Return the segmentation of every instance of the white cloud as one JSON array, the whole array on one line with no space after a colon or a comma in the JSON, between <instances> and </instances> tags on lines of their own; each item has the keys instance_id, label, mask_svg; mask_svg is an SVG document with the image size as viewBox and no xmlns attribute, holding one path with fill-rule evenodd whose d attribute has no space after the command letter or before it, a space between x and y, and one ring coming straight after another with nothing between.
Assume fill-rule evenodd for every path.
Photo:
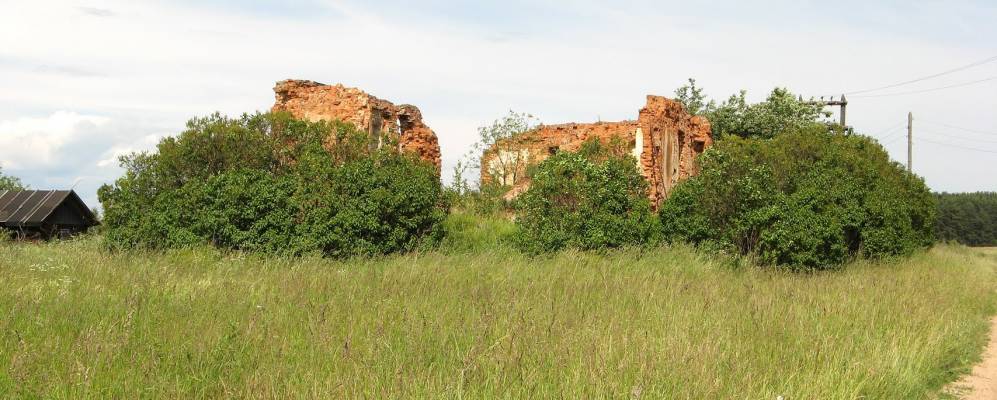
<instances>
[{"instance_id":1,"label":"white cloud","mask_svg":"<svg viewBox=\"0 0 997 400\"><path fill-rule=\"evenodd\" d=\"M416 104L440 138L446 169L465 153L476 136L475 129L512 109L533 113L546 122L634 119L647 93L668 95L688 77L696 77L713 97L724 97L743 88L756 100L775 86L786 86L805 95L831 95L935 72L988 56L988 49L946 40L951 26L925 26L916 37L806 14L795 2L772 2L769 7L737 6L739 15L714 15L693 5L626 2L609 7L596 2L576 1L518 10L515 2L490 7L507 10L500 26L489 25L488 17L469 19L448 15L426 16L419 5L324 1L331 11L327 17L267 18L265 13L226 12L224 6L198 7L196 2L99 0L95 1L51 0L7 3L0 24L0 121L24 123L32 119L12 113L26 110L52 124L57 110L82 118L68 135L51 128L38 139L0 131L0 162L23 171L64 163L58 174L73 167L113 169L115 156L131 150L152 147L147 138L179 133L188 118L217 111L230 114L268 109L273 102L272 83L285 78L301 78L356 86L392 102ZM997 127L990 85L933 95L851 100L849 119L860 131L876 132L890 127L912 110L918 116L978 128ZM995 190L985 167L993 158L987 153L961 152L958 163L951 163L952 150L916 145L917 169L935 190ZM972 21L943 13L968 9L962 5L939 10L929 7L922 12L943 20ZM64 152L70 140L94 142L87 155ZM106 11L113 18L93 18L83 8ZM904 150L891 145L895 159L905 158ZM34 160L25 155L38 152L50 158ZM526 30L515 25L519 19L529 23ZM437 0L433 9L448 9Z\"/></svg>"},{"instance_id":2,"label":"white cloud","mask_svg":"<svg viewBox=\"0 0 997 400\"><path fill-rule=\"evenodd\" d=\"M0 121L0 162L6 168L15 170L33 168L44 168L53 167L58 161L59 153L63 151L66 144L71 141L78 132L94 129L106 124L109 120L103 117L78 114L74 112L59 111L47 117L39 118L23 118L6 121Z\"/></svg>"},{"instance_id":3,"label":"white cloud","mask_svg":"<svg viewBox=\"0 0 997 400\"><path fill-rule=\"evenodd\" d=\"M78 184L77 190L88 204L97 205L96 190L101 184L113 181L123 173L117 162L118 157L132 152L151 150L164 134L162 128L128 117L115 118L107 116L82 114L69 111L58 111L43 117L24 117L0 121L0 164L5 172L19 177L31 187L42 189L68 188Z\"/></svg>"}]
</instances>

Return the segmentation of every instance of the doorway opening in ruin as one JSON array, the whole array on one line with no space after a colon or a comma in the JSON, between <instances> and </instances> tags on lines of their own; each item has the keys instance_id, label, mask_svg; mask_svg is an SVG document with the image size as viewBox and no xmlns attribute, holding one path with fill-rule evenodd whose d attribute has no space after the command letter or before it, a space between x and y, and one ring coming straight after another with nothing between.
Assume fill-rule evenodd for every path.
<instances>
[{"instance_id":1,"label":"doorway opening in ruin","mask_svg":"<svg viewBox=\"0 0 997 400\"><path fill-rule=\"evenodd\" d=\"M381 146L381 134L383 122L383 115L379 112L375 111L371 116L370 131L370 136L368 146L369 146L369 150L373 151L379 149Z\"/></svg>"}]
</instances>

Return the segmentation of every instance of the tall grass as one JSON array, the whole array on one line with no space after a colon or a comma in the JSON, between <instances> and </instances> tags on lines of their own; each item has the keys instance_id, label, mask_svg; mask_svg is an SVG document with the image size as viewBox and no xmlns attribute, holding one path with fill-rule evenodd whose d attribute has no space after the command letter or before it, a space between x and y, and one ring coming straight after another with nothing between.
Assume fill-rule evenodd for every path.
<instances>
[{"instance_id":1,"label":"tall grass","mask_svg":"<svg viewBox=\"0 0 997 400\"><path fill-rule=\"evenodd\" d=\"M751 268L732 269L683 247L598 254L567 252L546 258L526 258L487 234L502 224L485 221L440 252L344 262L315 259L272 259L198 249L165 253L107 253L93 239L55 244L0 244L0 397L85 398L678 398L825 399L870 398L896 399L930 397L978 358L994 308L996 254L945 245L907 259L879 263L861 262L835 272L801 274Z\"/></svg>"}]
</instances>

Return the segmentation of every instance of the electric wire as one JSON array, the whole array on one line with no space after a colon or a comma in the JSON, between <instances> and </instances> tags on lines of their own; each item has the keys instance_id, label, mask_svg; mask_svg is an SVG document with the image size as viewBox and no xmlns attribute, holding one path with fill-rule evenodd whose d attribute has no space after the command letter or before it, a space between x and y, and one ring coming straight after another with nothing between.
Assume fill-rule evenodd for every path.
<instances>
[{"instance_id":1,"label":"electric wire","mask_svg":"<svg viewBox=\"0 0 997 400\"><path fill-rule=\"evenodd\" d=\"M895 130L891 132L889 133L891 134L879 138L880 140L884 139L888 139L892 137L897 136L895 135L904 131L900 130L900 131Z\"/></svg>"},{"instance_id":2,"label":"electric wire","mask_svg":"<svg viewBox=\"0 0 997 400\"><path fill-rule=\"evenodd\" d=\"M854 98L868 98L885 97L905 95L916 94L936 91L960 87L997 80L997 76L993 76L988 78L946 86L912 91L885 94L863 95L851 96Z\"/></svg>"},{"instance_id":3,"label":"electric wire","mask_svg":"<svg viewBox=\"0 0 997 400\"><path fill-rule=\"evenodd\" d=\"M974 67L985 64L990 62L997 61L997 56L993 56L986 59L982 60L949 70L898 83L883 86L874 88L848 92L844 93L848 95L866 93L893 88L930 79L942 76Z\"/></svg>"},{"instance_id":4,"label":"electric wire","mask_svg":"<svg viewBox=\"0 0 997 400\"><path fill-rule=\"evenodd\" d=\"M906 123L906 121L900 121L900 122L874 135L871 136L873 137L877 137L890 132L898 128L904 123Z\"/></svg>"},{"instance_id":5,"label":"electric wire","mask_svg":"<svg viewBox=\"0 0 997 400\"><path fill-rule=\"evenodd\" d=\"M918 133L927 133L941 136L953 139L968 141L980 142L989 143L997 143L997 140L990 140L986 139L972 138L961 136L953 135L945 133L929 130L918 129Z\"/></svg>"},{"instance_id":6,"label":"electric wire","mask_svg":"<svg viewBox=\"0 0 997 400\"><path fill-rule=\"evenodd\" d=\"M997 132L991 132L973 129L961 127L939 122L929 120L919 119L919 121L941 126L949 128L961 130L975 133L991 135L997 135Z\"/></svg>"},{"instance_id":7,"label":"electric wire","mask_svg":"<svg viewBox=\"0 0 997 400\"><path fill-rule=\"evenodd\" d=\"M997 151L990 150L984 149L980 149L952 144L948 143L934 141L928 139L920 138L916 141L921 141L943 146L962 149L965 150L996 154L997 154Z\"/></svg>"},{"instance_id":8,"label":"electric wire","mask_svg":"<svg viewBox=\"0 0 997 400\"><path fill-rule=\"evenodd\" d=\"M901 135L901 136L896 137L891 140L885 142L881 142L881 145L886 146L886 145L895 143L900 140L904 138L905 137Z\"/></svg>"}]
</instances>

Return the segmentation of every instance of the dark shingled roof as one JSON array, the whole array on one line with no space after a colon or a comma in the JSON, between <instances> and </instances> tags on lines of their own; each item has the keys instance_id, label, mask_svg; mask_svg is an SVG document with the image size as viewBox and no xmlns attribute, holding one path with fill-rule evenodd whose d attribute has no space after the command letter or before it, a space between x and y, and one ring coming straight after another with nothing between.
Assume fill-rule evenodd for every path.
<instances>
[{"instance_id":1,"label":"dark shingled roof","mask_svg":"<svg viewBox=\"0 0 997 400\"><path fill-rule=\"evenodd\" d=\"M73 190L38 190L36 191L0 191L0 226L14 227L19 226L39 226L62 204L67 200L73 202L87 222L96 225L96 218Z\"/></svg>"}]
</instances>

